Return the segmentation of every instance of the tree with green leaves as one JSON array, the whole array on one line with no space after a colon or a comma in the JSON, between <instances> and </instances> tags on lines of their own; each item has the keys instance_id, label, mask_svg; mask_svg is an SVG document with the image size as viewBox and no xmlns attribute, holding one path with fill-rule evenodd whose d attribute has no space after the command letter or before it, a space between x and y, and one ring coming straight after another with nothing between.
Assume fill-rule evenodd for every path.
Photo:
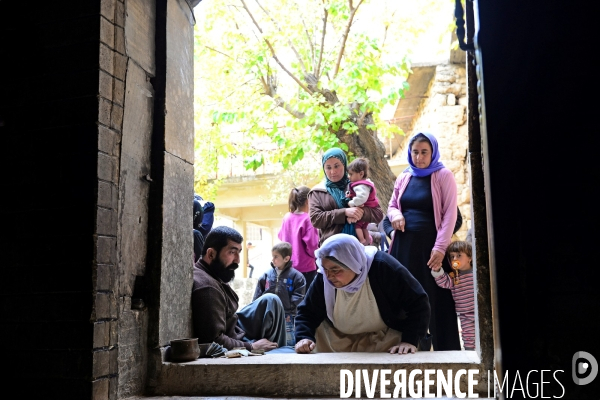
<instances>
[{"instance_id":1,"label":"tree with green leaves","mask_svg":"<svg viewBox=\"0 0 600 400\"><path fill-rule=\"evenodd\" d=\"M409 41L427 28L427 20L403 17L397 3L401 0L389 1L347 0L238 0L209 2L204 0L196 37L196 59L202 67L197 73L202 91L197 94L197 101L202 105L204 120L198 117L197 168L218 168L218 157L240 157L246 169L258 170L267 160L291 169L308 154L315 154L332 147L340 147L352 157L364 157L370 160L371 178L375 184L381 204L385 210L392 193L395 178L385 157L385 147L379 138L401 132L396 126L380 119L379 114L386 104L395 104L407 88L406 79L410 71L408 59L389 50L391 40L396 45L403 39ZM418 12L436 7L435 0L421 1ZM320 161L312 161L320 171ZM265 138L272 147L264 146ZM214 73L215 79L206 78Z\"/></svg>"}]
</instances>

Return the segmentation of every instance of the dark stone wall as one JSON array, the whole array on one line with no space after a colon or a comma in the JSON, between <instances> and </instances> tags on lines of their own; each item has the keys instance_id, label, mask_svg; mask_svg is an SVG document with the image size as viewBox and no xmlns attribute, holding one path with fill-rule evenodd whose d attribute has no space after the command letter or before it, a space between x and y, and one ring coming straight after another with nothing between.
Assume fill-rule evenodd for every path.
<instances>
[{"instance_id":1,"label":"dark stone wall","mask_svg":"<svg viewBox=\"0 0 600 400\"><path fill-rule=\"evenodd\" d=\"M0 161L3 173L1 219L3 232L0 241L0 340L4 348L4 358L11 366L3 369L3 381L16 388L25 388L30 393L44 393L44 397L84 398L92 396L92 376L99 372L109 374L110 354L98 359L92 352L95 325L89 321L94 311L95 291L92 274L96 250L98 171L98 133L100 80L106 80L99 69L100 17L100 1L45 2L33 5L23 1L2 1L0 5L0 50L2 58L0 80L0 135L3 151Z\"/></svg>"},{"instance_id":2,"label":"dark stone wall","mask_svg":"<svg viewBox=\"0 0 600 400\"><path fill-rule=\"evenodd\" d=\"M155 50L154 46L155 12L155 2L151 0L128 0L125 5L124 28L124 48L127 65L125 80L124 111L118 198L118 301L119 315L118 330L119 342L118 371L118 398L124 398L142 393L146 385L148 320L147 254L149 213L148 212L150 187L153 183L156 171L152 170L150 162L155 90L151 82L155 75Z\"/></svg>"},{"instance_id":3,"label":"dark stone wall","mask_svg":"<svg viewBox=\"0 0 600 400\"><path fill-rule=\"evenodd\" d=\"M573 399L597 399L600 379L586 386L576 386L571 378L571 360L576 351L587 351L600 360L597 322L600 306L596 280L598 215L594 189L599 180L599 169L596 161L597 107L589 94L595 92L590 82L590 66L585 57L596 45L595 23L588 7L556 1L493 1L478 1L480 26L479 43L482 50L484 79L488 158L484 160L491 172L485 189L491 193L491 210L493 230L489 233L495 259L497 304L501 353L496 354L511 382L515 379L516 370L526 374L529 370L565 370L557 375L564 389L550 377L543 396L553 396ZM510 398L519 398L523 393L518 391Z\"/></svg>"}]
</instances>

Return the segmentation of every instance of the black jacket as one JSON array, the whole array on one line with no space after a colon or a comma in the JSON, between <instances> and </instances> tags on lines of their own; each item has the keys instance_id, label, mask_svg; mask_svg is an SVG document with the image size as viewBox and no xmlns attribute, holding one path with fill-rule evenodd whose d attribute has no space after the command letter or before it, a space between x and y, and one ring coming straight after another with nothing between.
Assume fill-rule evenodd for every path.
<instances>
[{"instance_id":1,"label":"black jacket","mask_svg":"<svg viewBox=\"0 0 600 400\"><path fill-rule=\"evenodd\" d=\"M381 224L383 227L383 229L388 237L391 238L391 234L394 229L393 230L391 222L389 219L387 215L386 215L383 220ZM463 223L463 220L462 215L460 211L460 208L457 208L457 218L454 229L453 230L453 234L455 234L461 227Z\"/></svg>"},{"instance_id":2,"label":"black jacket","mask_svg":"<svg viewBox=\"0 0 600 400\"><path fill-rule=\"evenodd\" d=\"M369 281L381 316L385 324L389 327L402 332L402 341L417 346L420 339L424 337L427 333L430 316L430 307L428 297L421 285L410 273L407 269L394 258L385 252L378 251L375 256L369 272ZM315 341L315 330L327 316L325 303L323 275L319 272L311 285L303 302L299 305L295 323L297 341L306 338Z\"/></svg>"}]
</instances>

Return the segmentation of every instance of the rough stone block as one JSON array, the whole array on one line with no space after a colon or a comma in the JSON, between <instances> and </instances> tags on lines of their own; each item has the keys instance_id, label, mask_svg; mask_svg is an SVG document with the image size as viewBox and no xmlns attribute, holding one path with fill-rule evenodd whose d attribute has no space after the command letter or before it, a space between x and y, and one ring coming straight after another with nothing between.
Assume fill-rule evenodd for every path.
<instances>
[{"instance_id":1,"label":"rough stone block","mask_svg":"<svg viewBox=\"0 0 600 400\"><path fill-rule=\"evenodd\" d=\"M118 79L124 81L125 79L127 67L127 57L123 55L118 53L114 53L114 76Z\"/></svg>"},{"instance_id":2,"label":"rough stone block","mask_svg":"<svg viewBox=\"0 0 600 400\"><path fill-rule=\"evenodd\" d=\"M119 53L125 55L125 35L124 28L120 27L116 26L118 27L115 27L115 50Z\"/></svg>"},{"instance_id":3,"label":"rough stone block","mask_svg":"<svg viewBox=\"0 0 600 400\"><path fill-rule=\"evenodd\" d=\"M123 114L123 107L115 104L112 105L111 120L111 128L116 129L114 130L120 131L122 130Z\"/></svg>"},{"instance_id":4,"label":"rough stone block","mask_svg":"<svg viewBox=\"0 0 600 400\"><path fill-rule=\"evenodd\" d=\"M118 330L119 326L117 321L110 321L110 346L114 346L118 345Z\"/></svg>"},{"instance_id":5,"label":"rough stone block","mask_svg":"<svg viewBox=\"0 0 600 400\"><path fill-rule=\"evenodd\" d=\"M425 112L437 109L438 107L445 106L447 103L447 96L444 94L436 93L434 94L433 94L427 106L427 110Z\"/></svg>"},{"instance_id":6,"label":"rough stone block","mask_svg":"<svg viewBox=\"0 0 600 400\"><path fill-rule=\"evenodd\" d=\"M444 165L449 169L454 172L461 171L462 167L462 163L459 161L453 160L449 160L445 159L444 161Z\"/></svg>"},{"instance_id":7,"label":"rough stone block","mask_svg":"<svg viewBox=\"0 0 600 400\"><path fill-rule=\"evenodd\" d=\"M98 235L110 235L114 236L117 232L116 227L116 211L101 208L97 208L97 231Z\"/></svg>"},{"instance_id":8,"label":"rough stone block","mask_svg":"<svg viewBox=\"0 0 600 400\"><path fill-rule=\"evenodd\" d=\"M110 125L110 117L112 105L110 101L100 97L99 101L98 116L98 121L102 124L108 126Z\"/></svg>"},{"instance_id":9,"label":"rough stone block","mask_svg":"<svg viewBox=\"0 0 600 400\"><path fill-rule=\"evenodd\" d=\"M99 74L99 84L98 91L100 96L108 100L112 100L113 90L113 77L100 69Z\"/></svg>"},{"instance_id":10,"label":"rough stone block","mask_svg":"<svg viewBox=\"0 0 600 400\"><path fill-rule=\"evenodd\" d=\"M94 317L96 321L104 319L109 319L118 317L117 316L116 301L113 293L96 293L95 300L95 313Z\"/></svg>"},{"instance_id":11,"label":"rough stone block","mask_svg":"<svg viewBox=\"0 0 600 400\"><path fill-rule=\"evenodd\" d=\"M130 62L127 71L125 103L123 121L122 156L120 168L119 189L121 201L119 211L121 216L119 228L122 233L121 246L119 263L121 267L119 282L120 288L120 293L131 293L135 276L144 274L146 259L148 220L148 203L150 184L144 177L150 173L150 153L152 132L153 98L153 89L147 78L147 73L134 62Z\"/></svg>"},{"instance_id":12,"label":"rough stone block","mask_svg":"<svg viewBox=\"0 0 600 400\"><path fill-rule=\"evenodd\" d=\"M160 293L156 293L161 299L159 314L159 334L158 340L161 345L167 343L171 338L186 337L191 334L191 309L189 297L181 296L181 288L190 287L193 281L192 273L193 267L189 260L189 250L193 245L193 238L187 227L189 223L188 209L180 204L186 204L193 195L193 165L188 163L176 156L166 153L165 158L163 198L163 212L162 229L163 247L161 265L171 267L163 270L159 287ZM150 321L150 325L158 323L158 321Z\"/></svg>"},{"instance_id":13,"label":"rough stone block","mask_svg":"<svg viewBox=\"0 0 600 400\"><path fill-rule=\"evenodd\" d=\"M465 182L464 165L461 164L461 167L464 167L454 171L453 171L456 184L459 185L463 185ZM460 198L460 188L458 188L458 195Z\"/></svg>"},{"instance_id":14,"label":"rough stone block","mask_svg":"<svg viewBox=\"0 0 600 400\"><path fill-rule=\"evenodd\" d=\"M114 290L113 285L116 280L114 275L115 265L98 264L94 272L93 277L94 289L98 291L107 291Z\"/></svg>"},{"instance_id":15,"label":"rough stone block","mask_svg":"<svg viewBox=\"0 0 600 400\"><path fill-rule=\"evenodd\" d=\"M146 71L153 76L155 72L155 0L128 0L126 4L126 9L125 40L126 54L134 60Z\"/></svg>"},{"instance_id":16,"label":"rough stone block","mask_svg":"<svg viewBox=\"0 0 600 400\"><path fill-rule=\"evenodd\" d=\"M124 27L125 25L124 21L125 21L125 3L120 1L116 3L115 18L115 24L120 27Z\"/></svg>"},{"instance_id":17,"label":"rough stone block","mask_svg":"<svg viewBox=\"0 0 600 400\"><path fill-rule=\"evenodd\" d=\"M119 354L118 348L114 347L109 350L109 368L110 374L116 374L118 371L118 352Z\"/></svg>"},{"instance_id":18,"label":"rough stone block","mask_svg":"<svg viewBox=\"0 0 600 400\"><path fill-rule=\"evenodd\" d=\"M110 48L115 48L115 27L112 22L106 19L101 17L100 20L100 41L105 44Z\"/></svg>"},{"instance_id":19,"label":"rough stone block","mask_svg":"<svg viewBox=\"0 0 600 400\"><path fill-rule=\"evenodd\" d=\"M436 116L439 122L442 123L453 124L458 126L464 124L466 121L466 106L456 105L452 106L448 105L449 106L441 107L439 108Z\"/></svg>"},{"instance_id":20,"label":"rough stone block","mask_svg":"<svg viewBox=\"0 0 600 400\"><path fill-rule=\"evenodd\" d=\"M470 203L461 204L463 205L459 206L460 209L464 219L468 221L471 221L471 214L470 199L467 201Z\"/></svg>"},{"instance_id":21,"label":"rough stone block","mask_svg":"<svg viewBox=\"0 0 600 400\"><path fill-rule=\"evenodd\" d=\"M116 0L101 0L100 7L100 11L101 15L111 22L114 22L115 18L115 14Z\"/></svg>"},{"instance_id":22,"label":"rough stone block","mask_svg":"<svg viewBox=\"0 0 600 400\"><path fill-rule=\"evenodd\" d=\"M99 62L100 68L108 73L108 74L113 75L114 73L114 68L115 60L114 51L110 49L107 45L101 43L99 47Z\"/></svg>"},{"instance_id":23,"label":"rough stone block","mask_svg":"<svg viewBox=\"0 0 600 400\"><path fill-rule=\"evenodd\" d=\"M468 104L468 97L466 96L462 96L458 98L458 104L460 105L467 106Z\"/></svg>"},{"instance_id":24,"label":"rough stone block","mask_svg":"<svg viewBox=\"0 0 600 400\"><path fill-rule=\"evenodd\" d=\"M98 178L106 181L115 183L117 182L116 167L116 158L99 152L98 155Z\"/></svg>"},{"instance_id":25,"label":"rough stone block","mask_svg":"<svg viewBox=\"0 0 600 400\"><path fill-rule=\"evenodd\" d=\"M465 122L465 124L459 126L458 129L458 137L459 135L461 141L464 141L463 145L466 151L467 146L468 134L468 126Z\"/></svg>"},{"instance_id":26,"label":"rough stone block","mask_svg":"<svg viewBox=\"0 0 600 400\"><path fill-rule=\"evenodd\" d=\"M92 317L94 321L98 321L102 319L108 319L110 315L110 304L109 299L106 293L97 293L95 296L94 307L94 311Z\"/></svg>"},{"instance_id":27,"label":"rough stone block","mask_svg":"<svg viewBox=\"0 0 600 400\"><path fill-rule=\"evenodd\" d=\"M125 89L125 82L122 82L124 81L118 79L114 79L113 97L113 101L114 103L122 106L124 105Z\"/></svg>"},{"instance_id":28,"label":"rough stone block","mask_svg":"<svg viewBox=\"0 0 600 400\"><path fill-rule=\"evenodd\" d=\"M118 377L114 376L109 379L109 400L117 400L118 398L119 382ZM142 391L140 391L134 394L138 395L143 392Z\"/></svg>"},{"instance_id":29,"label":"rough stone block","mask_svg":"<svg viewBox=\"0 0 600 400\"><path fill-rule=\"evenodd\" d=\"M110 322L102 321L94 323L94 332L93 345L94 349L106 347L110 346Z\"/></svg>"},{"instance_id":30,"label":"rough stone block","mask_svg":"<svg viewBox=\"0 0 600 400\"><path fill-rule=\"evenodd\" d=\"M119 156L120 138L121 135L117 132L106 127L99 125L98 128L98 150L113 156Z\"/></svg>"},{"instance_id":31,"label":"rough stone block","mask_svg":"<svg viewBox=\"0 0 600 400\"><path fill-rule=\"evenodd\" d=\"M447 99L447 105L452 106L456 105L456 96L453 94L448 94Z\"/></svg>"},{"instance_id":32,"label":"rough stone block","mask_svg":"<svg viewBox=\"0 0 600 400\"><path fill-rule=\"evenodd\" d=\"M93 361L92 376L94 380L100 377L106 376L110 373L110 369L109 350L96 350L93 354Z\"/></svg>"},{"instance_id":33,"label":"rough stone block","mask_svg":"<svg viewBox=\"0 0 600 400\"><path fill-rule=\"evenodd\" d=\"M446 68L440 67L439 66L436 72L435 80L438 82L447 82L452 83L456 81L456 76L452 70Z\"/></svg>"},{"instance_id":34,"label":"rough stone block","mask_svg":"<svg viewBox=\"0 0 600 400\"><path fill-rule=\"evenodd\" d=\"M122 219L119 221L122 238L120 252L121 258L119 261L120 268L119 275L119 293L122 295L132 295L136 276L145 274L148 236L148 199L141 194L139 199L134 198L137 196L127 196L126 203L122 206L120 214ZM147 189L142 193L148 193Z\"/></svg>"},{"instance_id":35,"label":"rough stone block","mask_svg":"<svg viewBox=\"0 0 600 400\"><path fill-rule=\"evenodd\" d=\"M117 260L116 251L116 238L114 237L98 236L96 240L96 262L100 264L116 264Z\"/></svg>"},{"instance_id":36,"label":"rough stone block","mask_svg":"<svg viewBox=\"0 0 600 400\"><path fill-rule=\"evenodd\" d=\"M113 184L107 182L99 181L98 184L98 205L102 207L113 209L117 209L118 205L117 200L116 189Z\"/></svg>"},{"instance_id":37,"label":"rough stone block","mask_svg":"<svg viewBox=\"0 0 600 400\"><path fill-rule=\"evenodd\" d=\"M464 189L460 194L459 201L462 203L467 204L465 203L470 203L470 197L471 199L470 192L471 191ZM470 207L468 207L469 213L470 211ZM462 210L461 211L462 213Z\"/></svg>"},{"instance_id":38,"label":"rough stone block","mask_svg":"<svg viewBox=\"0 0 600 400\"><path fill-rule=\"evenodd\" d=\"M130 308L123 311L120 315L119 362L119 375L122 385L119 392L124 396L132 394L141 393L145 388L148 361L148 352L146 343L148 319L148 314L147 310L137 311L132 311Z\"/></svg>"},{"instance_id":39,"label":"rough stone block","mask_svg":"<svg viewBox=\"0 0 600 400\"><path fill-rule=\"evenodd\" d=\"M338 398L340 394L340 369L348 369L352 371L359 369L367 370L372 377L374 370L390 369L392 371L405 370L408 376L413 370L453 370L452 376L458 377L455 382L462 392L467 392L467 375L457 375L456 371L473 369L483 371L481 361L475 351L431 351L405 355L401 357L392 354L356 353L324 353L307 355L293 354L277 354L261 357L243 357L236 360L235 364L225 359L200 359L185 364L171 363L163 364L154 385L149 385L150 394L166 396L172 395L187 396L249 396L285 398ZM227 385L219 385L224 374L237 377ZM480 397L484 397L483 393L487 388L485 379L480 379L482 385L475 388L475 392L481 391ZM415 385L423 385L425 379L423 374L416 374ZM437 393L436 378L434 378L430 387L430 393ZM379 387L375 387L375 398L382 398ZM273 376L277 376L279 385L273 383Z\"/></svg>"},{"instance_id":40,"label":"rough stone block","mask_svg":"<svg viewBox=\"0 0 600 400\"><path fill-rule=\"evenodd\" d=\"M92 381L92 400L109 400L109 379L105 378L100 379Z\"/></svg>"},{"instance_id":41,"label":"rough stone block","mask_svg":"<svg viewBox=\"0 0 600 400\"><path fill-rule=\"evenodd\" d=\"M190 21L189 8L185 9L175 2L167 3L167 42L166 91L165 108L167 113L165 117L165 147L167 151L193 164L194 160L194 146L193 141L194 135L193 84L193 54L186 49L193 48L193 31Z\"/></svg>"}]
</instances>

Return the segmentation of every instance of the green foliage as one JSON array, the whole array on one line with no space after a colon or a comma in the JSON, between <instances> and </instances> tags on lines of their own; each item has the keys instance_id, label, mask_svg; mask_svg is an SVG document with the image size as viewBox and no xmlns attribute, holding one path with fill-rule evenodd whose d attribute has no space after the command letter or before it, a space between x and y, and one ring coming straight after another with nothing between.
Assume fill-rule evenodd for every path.
<instances>
[{"instance_id":1,"label":"green foliage","mask_svg":"<svg viewBox=\"0 0 600 400\"><path fill-rule=\"evenodd\" d=\"M398 127L380 119L380 113L385 105L395 105L408 89L406 79L410 73L409 48L400 48L399 43L411 43L431 25L426 11L439 8L439 0L421 0L417 6L407 0L350 1L346 0L233 0L228 2L205 0L196 8L195 48L196 150L196 191L215 191L220 179L227 175L223 165L235 165L254 171L266 165L289 169L312 154L334 147L350 150L339 139L340 134L356 134L361 125L383 137L403 133Z\"/></svg>"}]
</instances>

